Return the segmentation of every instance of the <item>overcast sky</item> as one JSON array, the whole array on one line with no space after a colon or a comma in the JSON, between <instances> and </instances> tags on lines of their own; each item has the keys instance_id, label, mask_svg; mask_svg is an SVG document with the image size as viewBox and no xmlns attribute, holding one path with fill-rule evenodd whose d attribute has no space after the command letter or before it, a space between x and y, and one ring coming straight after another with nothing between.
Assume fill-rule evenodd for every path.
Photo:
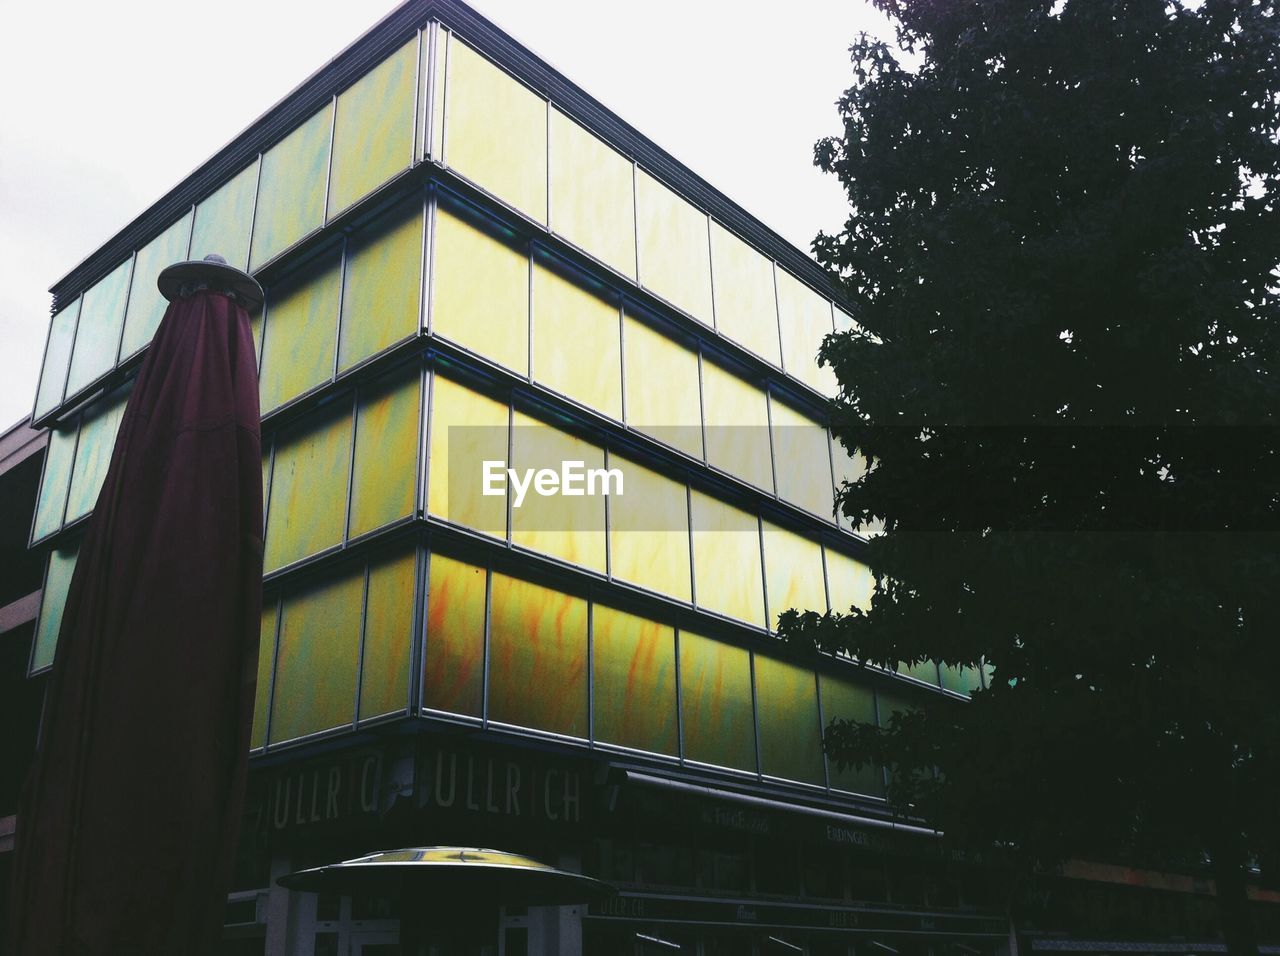
<instances>
[{"instance_id":1,"label":"overcast sky","mask_svg":"<svg viewBox=\"0 0 1280 956\"><path fill-rule=\"evenodd\" d=\"M221 0L212 4L143 0L35 2L0 0L0 261L0 429L30 414L51 304L46 289L397 4L386 0ZM816 231L837 228L844 218L844 197L835 181L812 168L812 143L838 126L833 102L850 81L847 48L860 30L885 34L884 20L863 0L794 0L781 11L721 0L658 0L626 5L595 0L475 0L474 7L806 252Z\"/></svg>"}]
</instances>

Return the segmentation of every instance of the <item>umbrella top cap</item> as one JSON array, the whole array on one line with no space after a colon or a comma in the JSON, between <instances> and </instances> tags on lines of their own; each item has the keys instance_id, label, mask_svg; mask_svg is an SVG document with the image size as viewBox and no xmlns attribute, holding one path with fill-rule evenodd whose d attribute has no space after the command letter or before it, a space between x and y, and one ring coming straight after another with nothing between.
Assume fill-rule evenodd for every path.
<instances>
[{"instance_id":1,"label":"umbrella top cap","mask_svg":"<svg viewBox=\"0 0 1280 956\"><path fill-rule=\"evenodd\" d=\"M249 274L228 264L224 257L214 252L199 260L191 260L175 263L163 269L157 281L157 288L168 301L188 297L198 291L210 290L231 296L249 311L254 311L262 305L264 298L263 290L257 281Z\"/></svg>"}]
</instances>

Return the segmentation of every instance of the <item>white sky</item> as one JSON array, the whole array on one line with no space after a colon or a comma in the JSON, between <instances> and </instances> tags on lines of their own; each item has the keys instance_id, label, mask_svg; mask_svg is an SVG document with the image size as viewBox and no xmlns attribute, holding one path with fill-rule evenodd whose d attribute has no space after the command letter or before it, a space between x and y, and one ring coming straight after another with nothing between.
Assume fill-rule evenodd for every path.
<instances>
[{"instance_id":1,"label":"white sky","mask_svg":"<svg viewBox=\"0 0 1280 956\"><path fill-rule=\"evenodd\" d=\"M386 0L221 0L211 3L136 0L0 1L0 383L0 429L27 416L33 403L49 313L47 288L397 4ZM864 0L791 0L780 19L746 3L723 0L655 0L624 4L597 0L474 0L473 6L710 182L804 250L819 229L835 230L844 219L844 197L835 180L812 168L812 144L838 128L834 102L851 80L847 49L860 30L885 34L884 19Z\"/></svg>"}]
</instances>

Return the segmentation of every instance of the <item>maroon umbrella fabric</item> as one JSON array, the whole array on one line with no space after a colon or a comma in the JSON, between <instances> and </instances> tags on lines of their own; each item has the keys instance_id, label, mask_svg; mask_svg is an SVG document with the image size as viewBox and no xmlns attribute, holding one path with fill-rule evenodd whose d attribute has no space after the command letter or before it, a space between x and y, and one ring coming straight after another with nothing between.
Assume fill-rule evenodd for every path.
<instances>
[{"instance_id":1,"label":"maroon umbrella fabric","mask_svg":"<svg viewBox=\"0 0 1280 956\"><path fill-rule=\"evenodd\" d=\"M19 816L11 910L11 952L25 954L168 954L207 953L218 940L242 806L260 624L262 504L259 404L253 339L245 309L223 293L201 291L170 304L136 380L70 587L46 703L39 750Z\"/></svg>"}]
</instances>

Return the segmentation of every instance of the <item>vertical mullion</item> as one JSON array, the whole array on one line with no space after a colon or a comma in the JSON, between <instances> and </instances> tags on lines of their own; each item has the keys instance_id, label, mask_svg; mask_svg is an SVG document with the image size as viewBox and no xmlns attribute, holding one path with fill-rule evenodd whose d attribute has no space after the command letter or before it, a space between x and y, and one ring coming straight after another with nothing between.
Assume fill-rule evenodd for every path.
<instances>
[{"instance_id":1,"label":"vertical mullion","mask_svg":"<svg viewBox=\"0 0 1280 956\"><path fill-rule=\"evenodd\" d=\"M362 606L360 628L360 635L357 647L356 673L353 716L351 725L353 730L359 727L365 651L365 646L367 638L367 620L369 604L370 580L370 562L366 561L364 565Z\"/></svg>"},{"instance_id":2,"label":"vertical mullion","mask_svg":"<svg viewBox=\"0 0 1280 956\"><path fill-rule=\"evenodd\" d=\"M767 562L765 551L763 520L762 516L756 515L758 532L760 566L762 578L762 589L765 619L765 633L774 633L773 620L770 613L770 607L768 583Z\"/></svg>"},{"instance_id":3,"label":"vertical mullion","mask_svg":"<svg viewBox=\"0 0 1280 956\"><path fill-rule=\"evenodd\" d=\"M781 500L778 483L772 412L773 394L768 382L766 380L764 390L766 401L766 415L767 435L769 446L770 468L771 472L772 496L777 500Z\"/></svg>"},{"instance_id":4,"label":"vertical mullion","mask_svg":"<svg viewBox=\"0 0 1280 956\"><path fill-rule=\"evenodd\" d=\"M344 304L347 281L347 273L350 266L350 236L344 233L341 240L341 248L339 258L339 282L336 315L337 327L335 331L335 340L332 369L330 382L335 381L338 375L344 327Z\"/></svg>"},{"instance_id":5,"label":"vertical mullion","mask_svg":"<svg viewBox=\"0 0 1280 956\"><path fill-rule=\"evenodd\" d=\"M411 714L420 714L425 706L425 665L429 636L428 629L428 612L431 582L430 574L431 550L416 544L417 560L416 578L418 583L410 660L411 674L408 682L409 694L408 708Z\"/></svg>"},{"instance_id":6,"label":"vertical mullion","mask_svg":"<svg viewBox=\"0 0 1280 956\"><path fill-rule=\"evenodd\" d=\"M420 114L423 89L423 62L424 32L420 27L416 33L415 55L414 94L412 132L408 168L416 164L419 153L419 132L423 122Z\"/></svg>"},{"instance_id":7,"label":"vertical mullion","mask_svg":"<svg viewBox=\"0 0 1280 956\"><path fill-rule=\"evenodd\" d=\"M481 721L482 727L487 729L489 724L490 670L490 655L492 604L492 569L485 567L485 602L483 629L483 648Z\"/></svg>"},{"instance_id":8,"label":"vertical mullion","mask_svg":"<svg viewBox=\"0 0 1280 956\"><path fill-rule=\"evenodd\" d=\"M414 504L414 517L423 517L427 512L427 484L429 480L431 404L434 376L431 370L420 356L419 361L419 421L417 467Z\"/></svg>"},{"instance_id":9,"label":"vertical mullion","mask_svg":"<svg viewBox=\"0 0 1280 956\"><path fill-rule=\"evenodd\" d=\"M334 139L336 128L337 97L336 93L331 96L330 103L331 109L330 140L329 138L325 187L323 205L322 224L327 224L330 219L329 205L334 159Z\"/></svg>"},{"instance_id":10,"label":"vertical mullion","mask_svg":"<svg viewBox=\"0 0 1280 956\"><path fill-rule=\"evenodd\" d=\"M755 755L755 775L757 780L761 780L763 776L760 741L760 722L756 681L755 652L749 650L749 668L751 691L751 700L753 715Z\"/></svg>"},{"instance_id":11,"label":"vertical mullion","mask_svg":"<svg viewBox=\"0 0 1280 956\"><path fill-rule=\"evenodd\" d=\"M594 616L595 601L588 598L587 603L587 722L587 739L589 748L594 748L595 741L594 732Z\"/></svg>"},{"instance_id":12,"label":"vertical mullion","mask_svg":"<svg viewBox=\"0 0 1280 956\"><path fill-rule=\"evenodd\" d=\"M346 498L346 508L343 537L340 546L344 550L350 537L350 524L352 513L352 504L354 496L354 475L357 437L360 390L353 390L351 416L350 445L348 463L348 486Z\"/></svg>"},{"instance_id":13,"label":"vertical mullion","mask_svg":"<svg viewBox=\"0 0 1280 956\"><path fill-rule=\"evenodd\" d=\"M717 322L715 296L714 263L712 252L712 238L711 231L712 219L708 213L706 216L708 263L711 300L712 307L711 324L712 329L719 331Z\"/></svg>"},{"instance_id":14,"label":"vertical mullion","mask_svg":"<svg viewBox=\"0 0 1280 956\"><path fill-rule=\"evenodd\" d=\"M673 633L676 694L677 748L677 760L680 765L685 765L684 731L683 720L683 694L680 643L681 628L675 626Z\"/></svg>"},{"instance_id":15,"label":"vertical mullion","mask_svg":"<svg viewBox=\"0 0 1280 956\"><path fill-rule=\"evenodd\" d=\"M60 531L66 522L66 512L69 502L69 495L75 476L83 425L84 413L76 415L76 435L72 450L71 465L66 488L63 495L62 507L59 511L58 530Z\"/></svg>"},{"instance_id":16,"label":"vertical mullion","mask_svg":"<svg viewBox=\"0 0 1280 956\"><path fill-rule=\"evenodd\" d=\"M817 703L819 739L821 749L823 769L823 786L825 791L830 793L831 789L829 762L824 739L826 723L825 713L823 705L822 686L819 674L815 668L814 674L815 690Z\"/></svg>"},{"instance_id":17,"label":"vertical mullion","mask_svg":"<svg viewBox=\"0 0 1280 956\"><path fill-rule=\"evenodd\" d=\"M128 307L132 297L132 284L136 270L137 250L130 254L129 267L120 328L117 340L117 348L109 370L114 371L121 359L121 354L127 322Z\"/></svg>"},{"instance_id":18,"label":"vertical mullion","mask_svg":"<svg viewBox=\"0 0 1280 956\"><path fill-rule=\"evenodd\" d=\"M243 268L248 269L251 260L252 240L256 224L259 201L263 162L263 155L260 151L257 155L255 176L254 197L250 218L247 249ZM194 219L193 221L193 237L194 235Z\"/></svg>"},{"instance_id":19,"label":"vertical mullion","mask_svg":"<svg viewBox=\"0 0 1280 956\"><path fill-rule=\"evenodd\" d=\"M283 590L276 592L276 610L274 631L272 636L271 665L268 677L268 688L264 703L265 709L263 729L263 753L269 751L271 747L271 734L274 705L274 694L276 687L280 637L284 611Z\"/></svg>"},{"instance_id":20,"label":"vertical mullion","mask_svg":"<svg viewBox=\"0 0 1280 956\"><path fill-rule=\"evenodd\" d=\"M422 258L420 272L420 291L418 335L424 330L430 336L432 328L432 304L435 281L434 272L435 248L435 235L438 201L434 182L423 192L423 221Z\"/></svg>"}]
</instances>

